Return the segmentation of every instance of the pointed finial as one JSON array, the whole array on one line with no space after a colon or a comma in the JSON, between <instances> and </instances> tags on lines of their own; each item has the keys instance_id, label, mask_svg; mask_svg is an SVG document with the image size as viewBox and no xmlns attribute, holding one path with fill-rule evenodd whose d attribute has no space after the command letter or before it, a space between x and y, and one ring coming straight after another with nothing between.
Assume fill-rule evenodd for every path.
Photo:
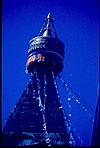
<instances>
[{"instance_id":1,"label":"pointed finial","mask_svg":"<svg viewBox=\"0 0 100 148\"><path fill-rule=\"evenodd\" d=\"M53 16L52 18L50 11L47 16L47 20L48 19L54 20Z\"/></svg>"},{"instance_id":2,"label":"pointed finial","mask_svg":"<svg viewBox=\"0 0 100 148\"><path fill-rule=\"evenodd\" d=\"M50 19L51 15L50 11L47 17L47 19Z\"/></svg>"},{"instance_id":3,"label":"pointed finial","mask_svg":"<svg viewBox=\"0 0 100 148\"><path fill-rule=\"evenodd\" d=\"M39 35L42 35L44 37L53 37L57 38L57 36L55 28L53 22L54 18L52 17L50 12L49 12L46 19L45 18L45 22L41 30Z\"/></svg>"}]
</instances>

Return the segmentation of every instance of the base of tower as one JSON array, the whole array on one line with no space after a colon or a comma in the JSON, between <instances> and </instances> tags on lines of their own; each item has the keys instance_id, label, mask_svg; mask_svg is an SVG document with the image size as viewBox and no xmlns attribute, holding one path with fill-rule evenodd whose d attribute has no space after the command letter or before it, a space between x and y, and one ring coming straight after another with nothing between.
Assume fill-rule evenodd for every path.
<instances>
[{"instance_id":1,"label":"base of tower","mask_svg":"<svg viewBox=\"0 0 100 148\"><path fill-rule=\"evenodd\" d=\"M46 133L48 132L42 133L28 133L24 132L22 133L7 133L3 135L2 140L2 146L70 146L69 141L69 136L64 133Z\"/></svg>"}]
</instances>

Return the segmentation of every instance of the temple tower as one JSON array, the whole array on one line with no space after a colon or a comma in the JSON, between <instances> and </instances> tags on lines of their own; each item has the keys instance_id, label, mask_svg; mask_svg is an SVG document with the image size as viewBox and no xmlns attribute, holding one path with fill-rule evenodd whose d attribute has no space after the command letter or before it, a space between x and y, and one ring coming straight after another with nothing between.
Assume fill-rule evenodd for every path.
<instances>
[{"instance_id":1,"label":"temple tower","mask_svg":"<svg viewBox=\"0 0 100 148\"><path fill-rule=\"evenodd\" d=\"M49 13L40 32L38 36L30 40L29 44L28 55L28 59L26 65L26 70L28 74L30 74L31 79L30 80L19 101L13 111L10 115L3 130L3 134L2 138L3 142L3 145L13 146L36 145L45 145L49 146L56 145L74 145L74 141L72 133L70 131L70 127L67 119L65 115L63 107L60 100L59 91L57 87L56 78L60 71L61 72L63 68L64 52L64 45L62 41L58 39L58 37L55 28L53 24L54 19L52 18L50 13Z\"/></svg>"}]
</instances>

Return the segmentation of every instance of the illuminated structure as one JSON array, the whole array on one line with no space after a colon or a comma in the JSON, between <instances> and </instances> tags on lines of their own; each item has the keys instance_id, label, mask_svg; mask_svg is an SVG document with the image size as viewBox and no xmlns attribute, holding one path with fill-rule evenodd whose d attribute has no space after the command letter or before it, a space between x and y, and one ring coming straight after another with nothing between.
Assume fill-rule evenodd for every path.
<instances>
[{"instance_id":1,"label":"illuminated structure","mask_svg":"<svg viewBox=\"0 0 100 148\"><path fill-rule=\"evenodd\" d=\"M70 127L70 123L66 116L64 112L63 107L60 101L60 98L56 81L56 78L63 68L64 50L64 46L63 42L58 39L56 31L53 24L53 18L52 18L50 13L49 13L41 30L39 36L36 37L31 40L30 40L29 44L28 55L28 60L26 65L26 69L29 74L30 74L31 78L31 79L28 85L24 91L20 99L7 121L3 131L3 145L13 146L36 145L45 145L49 146L56 145L74 145L74 138ZM70 102L70 97L69 100Z\"/></svg>"}]
</instances>

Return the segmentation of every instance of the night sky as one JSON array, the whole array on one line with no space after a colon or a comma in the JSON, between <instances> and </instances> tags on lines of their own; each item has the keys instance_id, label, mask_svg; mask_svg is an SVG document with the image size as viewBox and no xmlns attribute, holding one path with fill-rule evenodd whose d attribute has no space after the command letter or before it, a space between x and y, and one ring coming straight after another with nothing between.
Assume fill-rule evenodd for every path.
<instances>
[{"instance_id":1,"label":"night sky","mask_svg":"<svg viewBox=\"0 0 100 148\"><path fill-rule=\"evenodd\" d=\"M23 91L26 86L29 79L29 75L25 73L27 57L28 45L29 40L38 35L39 32L48 13L51 12L55 19L54 21L54 25L56 29L59 39L63 41L65 45L65 49L64 68L61 74L65 81L70 84L74 92L78 93L80 97L86 101L88 105L93 107L94 111L95 111L98 93L98 78L99 72L98 68L99 64L99 55L98 57L99 47L98 39L99 33L98 28L99 24L98 19L98 0L43 0L3 0L2 3L2 102L2 126L4 126L6 120L10 112L18 101ZM90 145L90 140L92 128L93 123L92 123L87 114L82 111L81 107L73 102L73 112L72 116L73 120L73 124L78 130L80 135L83 139L84 143L83 145ZM64 107L66 111L66 106L64 103ZM64 102L63 98L61 102Z\"/></svg>"}]
</instances>

